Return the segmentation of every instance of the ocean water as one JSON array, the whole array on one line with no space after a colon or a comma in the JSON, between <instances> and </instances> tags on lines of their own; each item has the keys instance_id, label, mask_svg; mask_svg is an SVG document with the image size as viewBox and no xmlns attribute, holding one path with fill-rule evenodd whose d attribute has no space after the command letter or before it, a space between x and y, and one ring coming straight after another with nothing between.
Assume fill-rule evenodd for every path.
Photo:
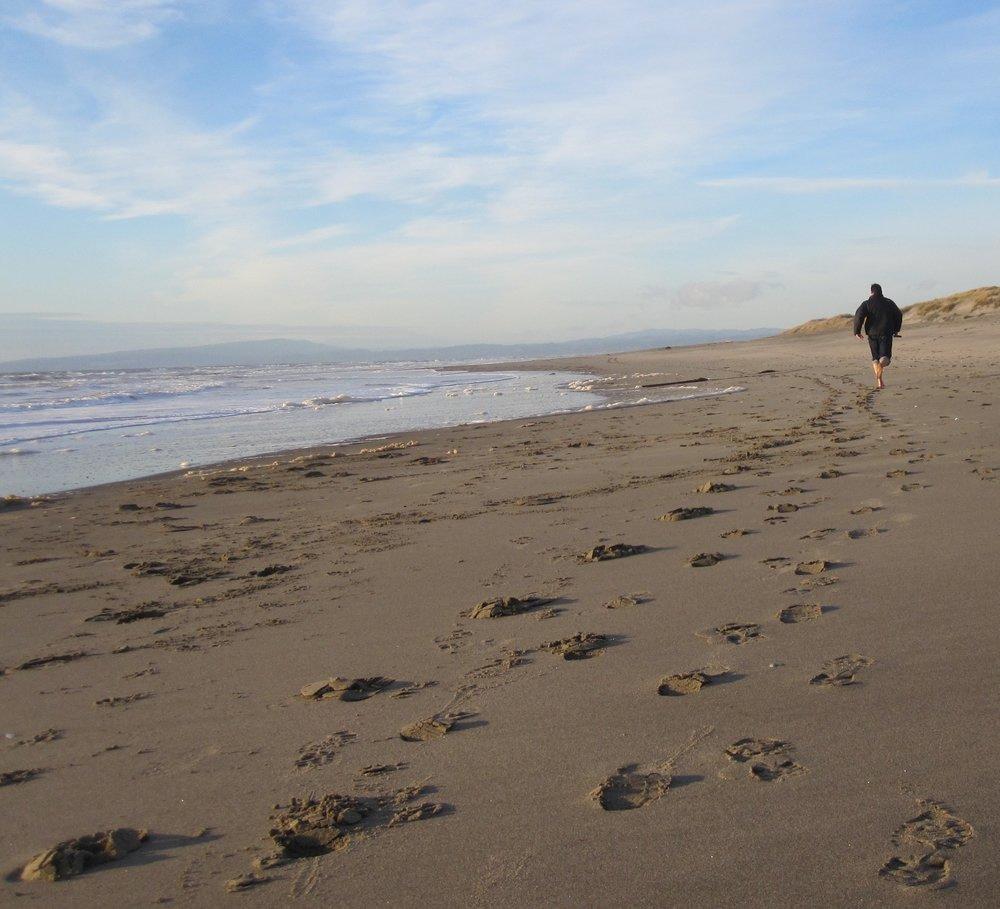
<instances>
[{"instance_id":1,"label":"ocean water","mask_svg":"<svg viewBox=\"0 0 1000 909\"><path fill-rule=\"evenodd\" d=\"M567 412L685 400L739 392L745 389L711 382L657 389L653 397L642 387L646 380L665 377L660 373L598 377L568 373L447 371L419 364L231 367L0 374L0 495L39 495L284 450L343 442L415 430Z\"/></svg>"},{"instance_id":2,"label":"ocean water","mask_svg":"<svg viewBox=\"0 0 1000 909\"><path fill-rule=\"evenodd\" d=\"M0 494L34 495L87 486L279 450L346 441L416 429L516 418L599 405L603 398L569 387L585 377L566 373L450 372L404 363L400 365L227 367L19 374L0 374Z\"/></svg>"}]
</instances>

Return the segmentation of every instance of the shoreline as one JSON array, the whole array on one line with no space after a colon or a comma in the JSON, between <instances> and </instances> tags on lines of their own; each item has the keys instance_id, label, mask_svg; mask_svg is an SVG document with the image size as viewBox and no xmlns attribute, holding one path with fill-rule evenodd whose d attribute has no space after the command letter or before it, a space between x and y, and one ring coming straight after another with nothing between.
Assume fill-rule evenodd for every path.
<instances>
[{"instance_id":1,"label":"shoreline","mask_svg":"<svg viewBox=\"0 0 1000 909\"><path fill-rule=\"evenodd\" d=\"M579 415L604 413L610 410L623 410L677 403L690 400L710 400L721 395L740 393L724 390L674 399L639 401L597 407L561 410L488 421L464 423L370 435L348 440L278 450L244 456L130 478L21 497L29 502L39 500L49 501L82 493L112 489L127 484L134 484L151 481L179 479L189 475L232 472L244 467L251 468L262 466L261 462L306 459L328 456L344 447L365 446L377 442L391 443L414 439L420 445L432 440L417 438L461 430L474 429L481 426L498 426L536 419L550 419ZM610 398L612 389L594 389L592 393L605 395Z\"/></svg>"},{"instance_id":2,"label":"shoreline","mask_svg":"<svg viewBox=\"0 0 1000 909\"><path fill-rule=\"evenodd\" d=\"M107 449L126 451L142 436L155 440L157 457L144 459L150 464L167 460L160 447L177 450L178 458L163 469L152 469L139 475L62 487L59 479L54 479L54 487L31 494L54 495L82 490L117 482L127 482L175 474L189 468L176 466L179 462L192 461L192 466L203 467L239 462L249 458L263 458L322 447L357 444L368 440L415 431L459 425L479 425L470 409L475 398L458 398L457 412L466 411L467 420L454 424L441 395L446 389L443 385L433 389L429 395L420 394L393 396L366 401L351 401L340 404L312 422L305 410L288 411L284 409L195 416L182 419L166 419L158 423L143 421L76 431L58 436L59 444L76 442L77 448L66 449L71 452ZM521 417L547 411L546 397L552 398L551 407L556 408L555 393L569 393L580 373L558 372L556 381L547 383L537 404L527 400L516 402L513 393L521 389L506 387L531 375L514 369L483 371L467 366L450 372L469 377L473 387L484 395L490 380L483 376L499 372L510 373L510 381L496 385L508 394L499 408L499 415L487 421L496 422L505 419L519 419L518 410L528 410ZM187 431L194 446L204 444L220 449L235 447L222 443L235 432L249 448L261 446L260 439L250 437L252 429L261 427L260 420L271 421L268 432L273 446L242 454L236 453L210 458L195 466L190 455L178 442ZM44 448L18 453L0 451L0 465L9 458L8 467L20 467L22 462L14 458L31 460L40 455L52 472L48 459L65 453ZM330 421L339 421L343 418L348 426L382 422L386 425L369 432L361 431L339 440L336 436L340 431ZM425 423L420 429L392 428L393 423L405 423L412 420ZM328 432L334 438L312 441L321 432ZM318 430L316 424L325 419L329 425L326 430ZM287 428L274 420L291 420L297 421ZM401 416L382 414L383 409L395 409ZM87 465L76 465L75 473L87 472ZM41 441L51 443L56 437L41 437ZM282 438L286 435L299 437L301 441ZM131 466L124 462L119 468L127 471ZM16 494L28 496L23 486ZM541 412L531 412L533 407L543 408ZM433 367L427 367L429 371L444 372ZM35 441L32 435L21 442ZM503 414L512 408L514 412L509 416ZM4 495L15 490L3 489ZM121 436L123 429L132 431ZM227 432L225 426L235 427ZM560 398L559 409L564 407ZM136 434L137 429L147 430Z\"/></svg>"},{"instance_id":3,"label":"shoreline","mask_svg":"<svg viewBox=\"0 0 1000 909\"><path fill-rule=\"evenodd\" d=\"M380 440L392 441L407 436L487 425L510 423L526 419L565 416L586 412L674 403L680 400L709 400L720 395L734 393L731 388L685 396L650 401L636 394L622 402L545 411L519 416L386 432L377 432L349 439L276 449L167 471L159 471L139 476L40 493L21 497L29 500L71 495L84 491L149 480L180 477L191 471L220 471L263 460L286 458L295 455L308 456L322 450L361 445ZM477 365L457 364L446 367L426 367L430 370L463 373L490 372L541 372L566 376L591 375L597 378L608 374L609 370L601 370L601 363L576 356L573 369L553 368L560 360L528 361L524 368L518 368L518 362ZM572 381L556 385L572 393L589 393L610 401L631 390L619 384L574 389ZM707 381L727 381L731 378L751 378L745 377L721 377ZM692 379L665 383L669 386L681 384ZM635 354L656 353L655 350L629 352ZM717 345L712 343L691 347L710 348ZM599 355L612 360L621 354ZM203 417L204 420L225 419L218 417ZM233 418L246 417L246 414L236 414ZM108 431L117 431L120 427L111 427ZM143 426L159 424L135 424Z\"/></svg>"},{"instance_id":4,"label":"shoreline","mask_svg":"<svg viewBox=\"0 0 1000 909\"><path fill-rule=\"evenodd\" d=\"M184 477L180 472L84 489L31 508L0 511L0 688L6 704L0 767L8 824L0 833L0 862L15 870L58 842L118 826L150 831L135 852L60 884L5 879L0 893L75 907L134 901L135 894L209 908L235 886L251 907L304 897L353 907L420 902L439 906L582 905L693 906L910 905L917 889L973 907L993 905L998 880L992 820L1000 811L1000 748L992 725L1000 646L996 623L996 515L1000 506L1000 427L997 422L999 323L914 328L903 334L885 392L873 392L866 347L841 335L613 355L596 360L592 375L617 376L623 388L640 373L751 377L743 394L403 432L383 439L241 459ZM356 807L327 854L300 856L272 836L311 798ZM910 827L931 835L936 822L963 834L924 866L904 849Z\"/></svg>"}]
</instances>

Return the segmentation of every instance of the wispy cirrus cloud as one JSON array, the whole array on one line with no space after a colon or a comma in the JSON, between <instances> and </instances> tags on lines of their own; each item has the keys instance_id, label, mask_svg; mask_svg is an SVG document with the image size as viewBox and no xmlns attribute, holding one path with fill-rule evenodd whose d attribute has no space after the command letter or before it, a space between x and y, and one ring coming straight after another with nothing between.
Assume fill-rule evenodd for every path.
<instances>
[{"instance_id":1,"label":"wispy cirrus cloud","mask_svg":"<svg viewBox=\"0 0 1000 909\"><path fill-rule=\"evenodd\" d=\"M314 246L343 238L350 235L352 229L346 224L333 224L311 230L300 234L284 237L271 243L272 249L290 249L300 247Z\"/></svg>"},{"instance_id":2,"label":"wispy cirrus cloud","mask_svg":"<svg viewBox=\"0 0 1000 909\"><path fill-rule=\"evenodd\" d=\"M88 83L78 83L77 89L86 88L86 100L94 115L82 120L68 119L21 94L0 91L0 183L16 192L37 198L55 207L91 210L104 219L127 219L167 215L212 218L232 214L232 206L253 197L262 198L274 181L267 176L277 170L273 158L241 141L246 122L219 128L202 128L173 113L154 96L127 86L90 77Z\"/></svg>"},{"instance_id":3,"label":"wispy cirrus cloud","mask_svg":"<svg viewBox=\"0 0 1000 909\"><path fill-rule=\"evenodd\" d=\"M803 299L804 275L846 282L875 268L890 281L894 260L909 285L940 277L914 271L928 256L899 253L902 230L938 231L954 251L967 224L979 229L948 262L987 262L989 213L968 216L996 184L996 74L983 65L999 42L998 17L905 3L906 22L863 0L810 4L786 0L627 0L615 5L564 0L184 0L8 0L0 13L7 30L0 73L0 187L21 207L39 202L54 225L69 210L113 251L125 246L144 263L120 298L150 300L184 317L267 318L275 300L307 323L373 312L384 322L508 336L516 325L579 333L619 309L696 323L713 305L749 324L774 324ZM817 220L815 194L841 194L838 211ZM858 245L855 212L861 205L878 238ZM851 267L825 272L832 245ZM101 280L91 281L94 307L107 305ZM907 217L893 208L893 192L907 191ZM968 189L943 202L938 189ZM38 285L26 271L18 287Z\"/></svg>"},{"instance_id":4,"label":"wispy cirrus cloud","mask_svg":"<svg viewBox=\"0 0 1000 909\"><path fill-rule=\"evenodd\" d=\"M64 45L91 50L108 50L143 41L155 36L164 25L181 17L187 0L11 0L2 18L10 26Z\"/></svg>"},{"instance_id":5,"label":"wispy cirrus cloud","mask_svg":"<svg viewBox=\"0 0 1000 909\"><path fill-rule=\"evenodd\" d=\"M463 193L477 221L513 224L548 219L620 218L636 189L620 181L657 179L679 170L690 155L711 156L711 140L738 127L784 90L776 77L748 81L739 71L775 33L775 11L749 0L707 5L697 16L676 1L666 10L631 0L619 11L566 2L438 3L294 0L266 6L275 23L293 26L324 50L305 65L286 61L283 90L302 110L283 143L273 140L262 108L242 112L244 120L258 121L259 129L206 128L176 113L162 92L89 70L76 84L92 116L53 116L41 101L18 98L26 113L15 124L0 115L0 132L12 146L1 175L12 188L59 207L88 208L111 219L169 216L245 221L249 209L266 219L274 209L336 205L364 197L422 209L417 217ZM142 39L181 15L184 5L174 0L50 0L20 8L19 25L54 41L96 47ZM343 72L345 65L354 76L340 101L341 117L319 133L309 116L321 117L300 88ZM34 167L14 158L16 148L45 151ZM736 93L719 84L727 79L742 86ZM303 127L309 140L295 141Z\"/></svg>"},{"instance_id":6,"label":"wispy cirrus cloud","mask_svg":"<svg viewBox=\"0 0 1000 909\"><path fill-rule=\"evenodd\" d=\"M74 167L71 157L64 149L35 143L26 143L0 140L0 179L21 187L30 187L29 192L48 204L62 208L79 208L102 211L112 208L112 203L89 176Z\"/></svg>"},{"instance_id":7,"label":"wispy cirrus cloud","mask_svg":"<svg viewBox=\"0 0 1000 909\"><path fill-rule=\"evenodd\" d=\"M658 172L678 166L693 146L752 123L753 116L793 91L793 77L805 70L798 56L789 55L779 65L763 68L753 64L775 41L807 41L808 24L789 14L794 3L745 0L702 4L697 10L679 0L656 4L627 0L613 8L560 0L543 4L529 0L516 0L500 5L482 0L461 3L417 3L394 0L291 0L280 8L313 39L356 61L375 110L396 122L433 112L422 105L456 104L445 130L454 142L475 136L477 145L493 145L507 155L526 155L539 167L625 167Z\"/></svg>"},{"instance_id":8,"label":"wispy cirrus cloud","mask_svg":"<svg viewBox=\"0 0 1000 909\"><path fill-rule=\"evenodd\" d=\"M863 190L892 190L954 188L1000 188L1000 177L993 177L985 172L958 177L942 178L879 177L866 178L848 177L733 177L698 181L700 186L711 188L760 190L791 194L800 194Z\"/></svg>"}]
</instances>

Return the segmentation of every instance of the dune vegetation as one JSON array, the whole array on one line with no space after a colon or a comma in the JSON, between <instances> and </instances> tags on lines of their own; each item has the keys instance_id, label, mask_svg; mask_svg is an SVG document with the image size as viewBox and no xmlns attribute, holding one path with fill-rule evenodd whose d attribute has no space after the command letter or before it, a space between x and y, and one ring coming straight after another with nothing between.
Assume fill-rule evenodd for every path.
<instances>
[{"instance_id":1,"label":"dune vegetation","mask_svg":"<svg viewBox=\"0 0 1000 909\"><path fill-rule=\"evenodd\" d=\"M904 324L949 321L970 318L977 315L1000 313L1000 286L987 286L921 302L903 308ZM787 330L782 334L791 335L809 334L850 329L853 317L853 313L844 313L831 317L814 319Z\"/></svg>"}]
</instances>

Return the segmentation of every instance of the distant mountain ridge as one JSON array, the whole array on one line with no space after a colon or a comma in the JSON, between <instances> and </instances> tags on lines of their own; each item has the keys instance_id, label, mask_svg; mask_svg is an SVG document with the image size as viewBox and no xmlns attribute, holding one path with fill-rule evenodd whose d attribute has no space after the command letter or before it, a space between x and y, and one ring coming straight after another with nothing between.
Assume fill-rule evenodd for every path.
<instances>
[{"instance_id":1,"label":"distant mountain ridge","mask_svg":"<svg viewBox=\"0 0 1000 909\"><path fill-rule=\"evenodd\" d=\"M917 303L903 308L904 324L953 321L991 313L1000 315L1000 286L987 286L957 293L952 295ZM854 313L845 313L836 316L811 320L782 332L783 335L796 335L851 330Z\"/></svg>"},{"instance_id":2,"label":"distant mountain ridge","mask_svg":"<svg viewBox=\"0 0 1000 909\"><path fill-rule=\"evenodd\" d=\"M1 372L42 372L183 367L192 368L226 366L302 365L445 361L451 363L480 360L519 359L612 353L666 346L679 346L724 341L747 340L773 335L778 329L763 328L748 330L649 330L602 337L559 342L538 342L518 344L472 344L385 350L343 347L301 340L278 339L227 342L200 346L130 350L88 355L27 358L0 363Z\"/></svg>"}]
</instances>

